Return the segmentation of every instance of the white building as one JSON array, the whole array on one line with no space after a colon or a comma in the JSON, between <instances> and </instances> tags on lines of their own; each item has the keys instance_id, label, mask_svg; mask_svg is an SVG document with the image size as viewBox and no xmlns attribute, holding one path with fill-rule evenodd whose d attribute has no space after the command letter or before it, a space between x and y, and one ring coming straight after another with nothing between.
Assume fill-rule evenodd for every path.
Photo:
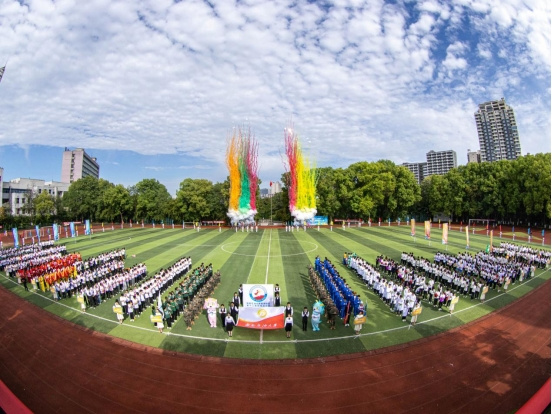
<instances>
[{"instance_id":1,"label":"white building","mask_svg":"<svg viewBox=\"0 0 552 414\"><path fill-rule=\"evenodd\" d=\"M457 158L455 150L437 151L432 150L426 154L427 168L427 175L443 175L453 168L457 168Z\"/></svg>"},{"instance_id":2,"label":"white building","mask_svg":"<svg viewBox=\"0 0 552 414\"><path fill-rule=\"evenodd\" d=\"M69 188L70 184L67 183L26 178L18 178L7 181L3 181L3 169L0 167L0 183L2 190L2 205L7 206L10 210L12 215L31 215L25 210L29 203L29 199L34 197L43 192L46 192L54 198L58 197L62 197Z\"/></svg>"},{"instance_id":3,"label":"white building","mask_svg":"<svg viewBox=\"0 0 552 414\"><path fill-rule=\"evenodd\" d=\"M521 156L521 148L517 125L513 109L502 99L500 100L490 101L480 104L478 111L474 114L481 152L481 162L492 162L500 160L513 160Z\"/></svg>"},{"instance_id":4,"label":"white building","mask_svg":"<svg viewBox=\"0 0 552 414\"><path fill-rule=\"evenodd\" d=\"M100 167L96 158L89 156L84 149L80 148L73 150L65 149L62 160L62 164L61 181L65 183L71 183L85 177L90 176L97 178L99 178L99 171Z\"/></svg>"}]
</instances>

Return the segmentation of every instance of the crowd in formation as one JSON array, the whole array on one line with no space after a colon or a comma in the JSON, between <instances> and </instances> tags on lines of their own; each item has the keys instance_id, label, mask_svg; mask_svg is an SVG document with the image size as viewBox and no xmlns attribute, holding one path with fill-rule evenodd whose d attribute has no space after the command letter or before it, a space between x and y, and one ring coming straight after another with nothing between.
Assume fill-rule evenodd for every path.
<instances>
[{"instance_id":1,"label":"crowd in formation","mask_svg":"<svg viewBox=\"0 0 552 414\"><path fill-rule=\"evenodd\" d=\"M315 293L317 298L323 303L327 318L330 324L330 329L335 329L336 316L340 313L334 302L323 280L319 274L315 270L310 264L308 268L309 279L312 287Z\"/></svg>"},{"instance_id":2,"label":"crowd in formation","mask_svg":"<svg viewBox=\"0 0 552 414\"><path fill-rule=\"evenodd\" d=\"M166 323L169 328L176 320L178 316L182 316L186 325L187 330L191 330L195 320L202 311L205 301L213 292L220 282L220 271L213 272L212 263L206 266L202 263L199 267L195 269L191 276L181 283L177 288L175 292L171 292L174 296L169 295L168 300L164 304L163 310ZM178 302L175 303L174 297L178 297L179 293L184 300L185 304L181 311L177 305Z\"/></svg>"},{"instance_id":3,"label":"crowd in formation","mask_svg":"<svg viewBox=\"0 0 552 414\"><path fill-rule=\"evenodd\" d=\"M191 268L192 264L191 258L186 257L180 259L167 269L162 269L153 276L142 281L131 284L127 289L122 290L117 304L121 306L123 310L123 318L127 317L133 322L137 318L152 304L155 308L155 303L163 292L167 290L176 282L186 275Z\"/></svg>"},{"instance_id":4,"label":"crowd in formation","mask_svg":"<svg viewBox=\"0 0 552 414\"><path fill-rule=\"evenodd\" d=\"M4 270L8 276L15 277L27 288L27 283L31 282L35 290L50 291L55 300L68 299L76 295L83 309L97 306L113 297L118 297L114 309L121 324L127 316L132 322L151 306L151 316L160 316L161 322L154 323L161 331L165 326L170 329L180 316L184 319L187 329L192 329L194 322L202 311L206 299L211 296L220 281L220 271L213 272L213 266L201 264L180 281L192 269L192 260L188 257L180 259L170 267L148 278L146 265L142 263L125 269L126 249L114 250L83 260L79 253L67 254L66 246L45 242L21 247L0 250L0 270ZM374 266L354 253L344 253L343 261L391 310L405 321L408 315L413 315L411 322L415 323L417 312L424 300L439 311L446 307L451 314L459 297L484 300L489 290L506 291L510 285L534 277L536 269L550 267L551 252L508 243L502 243L497 247L476 253L460 252L456 255L437 251L433 261L405 252L401 254L400 263L383 255L377 257ZM366 307L359 294L352 289L328 258L317 257L308 272L311 286L324 308L331 329L335 329L336 320L339 316L347 327L351 317L359 318L366 314ZM231 320L227 330L230 336L243 300L243 290L241 285L231 301L229 310L221 305L219 312L224 327ZM308 309L304 308L302 317L304 331L309 316ZM275 307L280 305L279 286L275 285ZM178 282L162 302L161 294ZM286 331L289 332L287 318L292 316L292 309L289 303L290 315L286 310Z\"/></svg>"},{"instance_id":5,"label":"crowd in formation","mask_svg":"<svg viewBox=\"0 0 552 414\"><path fill-rule=\"evenodd\" d=\"M49 241L16 248L10 248L1 250L0 257L0 271L5 271L8 276L16 277L17 271L36 266L47 262L53 259L58 258L65 254L66 250L66 246L64 245L54 246L54 241Z\"/></svg>"},{"instance_id":6,"label":"crowd in formation","mask_svg":"<svg viewBox=\"0 0 552 414\"><path fill-rule=\"evenodd\" d=\"M536 268L544 268L550 264L550 252L530 248L502 242L498 247L489 252L479 252L474 255L463 251L455 255L440 252L436 253L433 262L410 253L402 252L400 264L385 256L377 256L375 266L353 254L344 254L344 261L390 308L405 320L412 310L420 306L422 300L426 300L429 305L439 309L447 307L451 313L454 309L455 298L462 297L484 301L489 290L507 290L510 284L534 277Z\"/></svg>"},{"instance_id":7,"label":"crowd in formation","mask_svg":"<svg viewBox=\"0 0 552 414\"><path fill-rule=\"evenodd\" d=\"M334 305L337 309L339 315L344 321L347 326L351 315L357 316L361 311L364 315L366 312L365 305L357 292L353 291L328 258L323 261L317 256L314 263L314 267L321 279Z\"/></svg>"}]
</instances>

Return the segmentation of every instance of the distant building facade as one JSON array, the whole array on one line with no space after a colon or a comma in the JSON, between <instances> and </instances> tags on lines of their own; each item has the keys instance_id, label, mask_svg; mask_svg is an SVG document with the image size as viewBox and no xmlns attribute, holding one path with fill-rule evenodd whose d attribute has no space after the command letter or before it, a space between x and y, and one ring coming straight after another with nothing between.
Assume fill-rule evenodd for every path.
<instances>
[{"instance_id":1,"label":"distant building facade","mask_svg":"<svg viewBox=\"0 0 552 414\"><path fill-rule=\"evenodd\" d=\"M100 168L96 158L89 156L84 149L80 148L73 150L66 148L65 149L62 160L62 164L61 181L65 183L71 183L81 178L89 176L99 178L99 172Z\"/></svg>"},{"instance_id":2,"label":"distant building facade","mask_svg":"<svg viewBox=\"0 0 552 414\"><path fill-rule=\"evenodd\" d=\"M1 176L4 170L0 168L0 180L2 191L2 206L7 207L13 216L22 215L28 215L32 214L28 210L29 202L32 198L43 192L46 192L53 197L62 197L68 189L70 184L67 183L26 178L18 178L7 181L2 181Z\"/></svg>"},{"instance_id":3,"label":"distant building facade","mask_svg":"<svg viewBox=\"0 0 552 414\"><path fill-rule=\"evenodd\" d=\"M480 163L481 161L481 152L480 150L476 151L472 151L469 149L468 148L467 156L467 160L468 164L471 163Z\"/></svg>"},{"instance_id":4,"label":"distant building facade","mask_svg":"<svg viewBox=\"0 0 552 414\"><path fill-rule=\"evenodd\" d=\"M430 175L444 175L451 169L457 167L457 159L456 152L452 150L442 151L435 151L431 150L426 155L426 162L416 163L403 163L402 165L410 170L414 175L419 185L424 179L424 178Z\"/></svg>"},{"instance_id":5,"label":"distant building facade","mask_svg":"<svg viewBox=\"0 0 552 414\"><path fill-rule=\"evenodd\" d=\"M485 102L479 105L478 111L474 113L480 146L481 156L481 162L491 162L501 160L513 160L521 156L521 149L517 125L513 109L503 99Z\"/></svg>"},{"instance_id":6,"label":"distant building facade","mask_svg":"<svg viewBox=\"0 0 552 414\"><path fill-rule=\"evenodd\" d=\"M453 168L457 168L457 157L456 152L452 150L440 151L435 151L431 150L426 154L427 168L427 176L432 175L443 175Z\"/></svg>"},{"instance_id":7,"label":"distant building facade","mask_svg":"<svg viewBox=\"0 0 552 414\"><path fill-rule=\"evenodd\" d=\"M280 182L271 182L270 188L266 189L262 189L260 190L260 194L261 198L267 198L272 197L276 194L281 192L282 190L282 186Z\"/></svg>"},{"instance_id":8,"label":"distant building facade","mask_svg":"<svg viewBox=\"0 0 552 414\"><path fill-rule=\"evenodd\" d=\"M269 195L272 196L273 196L278 193L282 192L282 186L280 182L272 182L272 184L269 190Z\"/></svg>"},{"instance_id":9,"label":"distant building facade","mask_svg":"<svg viewBox=\"0 0 552 414\"><path fill-rule=\"evenodd\" d=\"M404 163L401 165L409 169L414 175L419 185L427 174L427 162L422 162L424 163Z\"/></svg>"}]
</instances>

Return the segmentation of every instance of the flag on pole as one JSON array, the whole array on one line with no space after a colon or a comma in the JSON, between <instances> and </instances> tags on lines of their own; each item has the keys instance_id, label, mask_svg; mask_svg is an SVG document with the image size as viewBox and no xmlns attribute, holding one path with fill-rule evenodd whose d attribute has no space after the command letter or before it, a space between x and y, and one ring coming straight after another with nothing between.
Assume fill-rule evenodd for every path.
<instances>
[{"instance_id":1,"label":"flag on pole","mask_svg":"<svg viewBox=\"0 0 552 414\"><path fill-rule=\"evenodd\" d=\"M425 232L425 238L429 240L430 239L431 227L430 221L426 221L424 222Z\"/></svg>"},{"instance_id":2,"label":"flag on pole","mask_svg":"<svg viewBox=\"0 0 552 414\"><path fill-rule=\"evenodd\" d=\"M444 223L443 225L442 232L442 244L448 244L448 223Z\"/></svg>"},{"instance_id":3,"label":"flag on pole","mask_svg":"<svg viewBox=\"0 0 552 414\"><path fill-rule=\"evenodd\" d=\"M18 229L16 228L12 228L12 232L14 240L14 246L15 248L19 247L19 236Z\"/></svg>"},{"instance_id":4,"label":"flag on pole","mask_svg":"<svg viewBox=\"0 0 552 414\"><path fill-rule=\"evenodd\" d=\"M157 308L162 315L163 313L162 301L161 299L160 292L158 295Z\"/></svg>"},{"instance_id":5,"label":"flag on pole","mask_svg":"<svg viewBox=\"0 0 552 414\"><path fill-rule=\"evenodd\" d=\"M1 68L0 69L0 82L1 82L3 75L5 71L6 66L5 66Z\"/></svg>"},{"instance_id":6,"label":"flag on pole","mask_svg":"<svg viewBox=\"0 0 552 414\"><path fill-rule=\"evenodd\" d=\"M415 224L416 226L415 222L415 219L411 219L411 236L415 236L415 229L416 231Z\"/></svg>"},{"instance_id":7,"label":"flag on pole","mask_svg":"<svg viewBox=\"0 0 552 414\"><path fill-rule=\"evenodd\" d=\"M490 230L490 251L492 254L493 248L493 230Z\"/></svg>"},{"instance_id":8,"label":"flag on pole","mask_svg":"<svg viewBox=\"0 0 552 414\"><path fill-rule=\"evenodd\" d=\"M466 245L469 249L469 226L467 226L465 227L466 239Z\"/></svg>"}]
</instances>

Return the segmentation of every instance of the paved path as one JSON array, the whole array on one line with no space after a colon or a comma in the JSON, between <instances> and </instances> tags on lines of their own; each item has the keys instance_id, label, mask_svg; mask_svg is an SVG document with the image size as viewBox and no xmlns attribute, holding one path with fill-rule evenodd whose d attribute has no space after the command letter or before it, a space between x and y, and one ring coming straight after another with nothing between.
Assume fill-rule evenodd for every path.
<instances>
[{"instance_id":1,"label":"paved path","mask_svg":"<svg viewBox=\"0 0 552 414\"><path fill-rule=\"evenodd\" d=\"M168 413L255 412L348 413L355 409L357 413L507 413L515 411L539 389L550 375L551 337L550 280L540 287L509 306L479 320L448 332L403 345L364 353L317 359L265 361L225 359L176 353L140 345L78 327L31 304L4 289L0 289L0 379L35 413Z\"/></svg>"}]
</instances>

